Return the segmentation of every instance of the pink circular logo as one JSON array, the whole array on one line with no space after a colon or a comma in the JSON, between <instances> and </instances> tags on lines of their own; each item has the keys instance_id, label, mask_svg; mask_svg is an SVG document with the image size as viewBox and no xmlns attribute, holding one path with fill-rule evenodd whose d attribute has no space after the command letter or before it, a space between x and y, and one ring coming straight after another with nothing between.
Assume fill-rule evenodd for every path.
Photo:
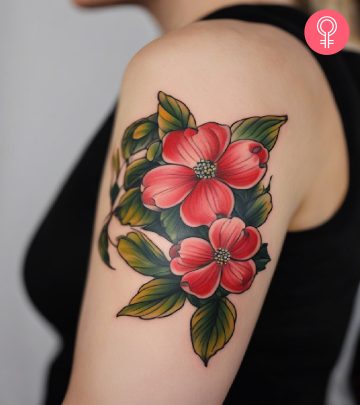
<instances>
[{"instance_id":1,"label":"pink circular logo","mask_svg":"<svg viewBox=\"0 0 360 405\"><path fill-rule=\"evenodd\" d=\"M348 40L350 32L349 26L343 15L336 11L324 9L316 12L310 16L306 24L304 33L307 44L314 51L323 55L332 55L342 50L345 46Z\"/></svg>"}]
</instances>

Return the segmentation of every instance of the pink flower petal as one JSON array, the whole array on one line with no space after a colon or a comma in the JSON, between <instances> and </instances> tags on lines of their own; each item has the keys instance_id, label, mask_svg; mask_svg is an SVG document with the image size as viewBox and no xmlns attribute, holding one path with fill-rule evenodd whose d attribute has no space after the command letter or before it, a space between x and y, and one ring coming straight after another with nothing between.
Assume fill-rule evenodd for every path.
<instances>
[{"instance_id":1,"label":"pink flower petal","mask_svg":"<svg viewBox=\"0 0 360 405\"><path fill-rule=\"evenodd\" d=\"M196 130L189 128L184 130L174 131L167 134L163 140L163 158L166 162L183 165L193 168L201 159L209 160L215 162L219 159L224 152L230 141L230 131L229 127L215 123L207 123L202 125Z\"/></svg>"},{"instance_id":2,"label":"pink flower petal","mask_svg":"<svg viewBox=\"0 0 360 405\"><path fill-rule=\"evenodd\" d=\"M256 272L256 268L255 264L253 260L243 261L235 261L231 260L223 266L221 278L221 286L228 291L234 293L240 293L246 291L251 285L254 279Z\"/></svg>"},{"instance_id":3,"label":"pink flower petal","mask_svg":"<svg viewBox=\"0 0 360 405\"><path fill-rule=\"evenodd\" d=\"M144 176L142 184L143 187L142 198L144 205L151 209L158 207L159 208L167 208L175 206L185 199L186 197L195 186L197 182L197 178L192 169L183 166L173 165L164 165L151 170Z\"/></svg>"},{"instance_id":4,"label":"pink flower petal","mask_svg":"<svg viewBox=\"0 0 360 405\"><path fill-rule=\"evenodd\" d=\"M175 257L177 258L172 259L170 263L170 267L171 271L173 274L181 276L191 271L193 271L197 269L199 267L192 267L185 263L183 261L180 257Z\"/></svg>"},{"instance_id":5,"label":"pink flower petal","mask_svg":"<svg viewBox=\"0 0 360 405\"><path fill-rule=\"evenodd\" d=\"M209 242L203 239L194 237L190 237L180 242L176 251L177 257L173 258L170 263L170 268L173 273L178 275L182 275L190 271L197 269L206 265L212 261L214 253L212 248Z\"/></svg>"},{"instance_id":6,"label":"pink flower petal","mask_svg":"<svg viewBox=\"0 0 360 405\"><path fill-rule=\"evenodd\" d=\"M258 251L261 245L261 236L257 228L249 226L244 229L236 240L234 240L232 244L228 249L230 253L231 257L237 260L245 260L249 259L255 255Z\"/></svg>"},{"instance_id":7,"label":"pink flower petal","mask_svg":"<svg viewBox=\"0 0 360 405\"><path fill-rule=\"evenodd\" d=\"M230 186L239 189L246 189L255 185L264 175L266 171L266 163L268 159L268 150L260 143L255 141L245 140L241 140L230 144L226 151L217 163L216 177L222 180Z\"/></svg>"},{"instance_id":8,"label":"pink flower petal","mask_svg":"<svg viewBox=\"0 0 360 405\"><path fill-rule=\"evenodd\" d=\"M209 297L214 294L218 286L220 281L221 269L217 263L212 262L206 266L188 273L183 276L181 282L181 286L183 290L200 298L205 298Z\"/></svg>"},{"instance_id":9,"label":"pink flower petal","mask_svg":"<svg viewBox=\"0 0 360 405\"><path fill-rule=\"evenodd\" d=\"M199 180L193 191L187 196L180 209L180 215L184 223L192 227L203 225L209 225L220 216L229 216L234 208L234 197L232 191L228 186L214 178L212 179L205 179Z\"/></svg>"},{"instance_id":10,"label":"pink flower petal","mask_svg":"<svg viewBox=\"0 0 360 405\"><path fill-rule=\"evenodd\" d=\"M241 219L237 217L230 218L222 218L214 221L209 230L209 236L210 242L214 249L222 248L229 249L240 236L242 232L245 227L245 223Z\"/></svg>"}]
</instances>

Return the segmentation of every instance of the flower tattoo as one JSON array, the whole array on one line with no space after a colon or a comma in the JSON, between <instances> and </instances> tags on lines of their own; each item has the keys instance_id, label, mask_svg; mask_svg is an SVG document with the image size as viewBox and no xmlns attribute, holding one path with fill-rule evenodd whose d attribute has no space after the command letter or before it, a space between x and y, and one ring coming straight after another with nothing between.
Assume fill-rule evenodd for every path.
<instances>
[{"instance_id":1,"label":"flower tattoo","mask_svg":"<svg viewBox=\"0 0 360 405\"><path fill-rule=\"evenodd\" d=\"M272 197L270 191L270 180L266 186L262 181L267 171L270 152L276 143L282 125L286 123L288 116L259 116L242 119L229 126L211 122L197 126L193 115L184 103L165 93L159 91L157 112L132 124L125 130L120 147L115 150L112 161L113 173L110 197L112 208L106 219L98 240L99 253L105 264L112 269L111 256L116 252L135 271L152 279L140 287L138 292L127 305L117 312L117 316L129 316L147 319L167 317L180 310L187 300L195 309L190 322L191 342L194 350L206 366L212 357L227 344L234 332L236 320L236 309L229 298L230 294L242 294L250 288L257 274L265 269L270 259L267 243L263 243L259 227L265 223L272 209ZM107 230L114 217L122 224L130 226L132 230L125 235L119 235L114 243ZM152 234L165 239L172 246L165 251L152 241Z\"/></svg>"},{"instance_id":2,"label":"flower tattoo","mask_svg":"<svg viewBox=\"0 0 360 405\"><path fill-rule=\"evenodd\" d=\"M261 237L259 231L253 227L246 227L243 221L235 217L230 219L226 218L219 219L213 222L209 229L209 241L193 237L185 239L171 248L170 253L171 258L170 267L173 274L182 276L180 284L185 291L200 298L207 298L214 294L220 284L227 292L242 293L250 287L256 272L256 266L254 261L250 260L259 250L261 243Z\"/></svg>"},{"instance_id":3,"label":"flower tattoo","mask_svg":"<svg viewBox=\"0 0 360 405\"><path fill-rule=\"evenodd\" d=\"M230 127L213 123L207 123L196 129L188 129L170 132L163 139L163 148L162 157L167 164L151 170L144 176L142 200L145 206L151 209L164 208L169 208L180 204L180 215L183 222L189 226L210 225L219 215L229 217L234 207L234 197L231 187L238 189L248 189L255 185L265 174L268 155L266 148L259 142L246 140L240 140L230 144ZM195 207L202 207L201 212L195 211Z\"/></svg>"}]
</instances>

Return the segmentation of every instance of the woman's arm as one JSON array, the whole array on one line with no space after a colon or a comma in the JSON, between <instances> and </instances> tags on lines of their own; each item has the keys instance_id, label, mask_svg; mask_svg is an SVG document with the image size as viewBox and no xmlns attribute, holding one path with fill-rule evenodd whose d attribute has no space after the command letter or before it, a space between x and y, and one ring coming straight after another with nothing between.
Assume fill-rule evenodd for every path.
<instances>
[{"instance_id":1,"label":"woman's arm","mask_svg":"<svg viewBox=\"0 0 360 405\"><path fill-rule=\"evenodd\" d=\"M119 108L99 196L90 266L79 327L71 382L63 405L157 404L221 404L241 363L274 272L288 226L303 201L326 154L317 117L323 113L315 102L322 97L324 85L317 67L296 40L265 26L255 31L246 24L246 34L233 28L231 23L200 23L154 42L139 53L130 63L123 83ZM313 72L309 80L301 74L304 68Z\"/></svg>"}]
</instances>

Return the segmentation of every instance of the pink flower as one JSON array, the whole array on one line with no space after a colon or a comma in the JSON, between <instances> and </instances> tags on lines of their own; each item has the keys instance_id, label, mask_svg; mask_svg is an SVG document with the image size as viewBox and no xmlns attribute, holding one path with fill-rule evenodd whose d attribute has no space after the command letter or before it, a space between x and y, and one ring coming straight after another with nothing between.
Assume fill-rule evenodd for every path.
<instances>
[{"instance_id":1,"label":"pink flower","mask_svg":"<svg viewBox=\"0 0 360 405\"><path fill-rule=\"evenodd\" d=\"M193 237L185 239L170 249L171 260L170 264L171 272L182 277L181 286L185 291L200 298L210 297L217 289L219 285L228 291L234 293L242 293L250 287L256 274L255 262L251 259L258 251L261 245L261 237L259 232L255 227L246 226L240 218L235 217L231 219L223 218L216 220L209 229L209 242L201 238Z\"/></svg>"},{"instance_id":2,"label":"pink flower","mask_svg":"<svg viewBox=\"0 0 360 405\"><path fill-rule=\"evenodd\" d=\"M265 174L268 157L268 151L261 143L249 140L242 140L230 143L230 127L213 123L207 123L196 129L187 129L170 132L164 137L162 157L169 164L160 166L151 170L144 176L142 184L142 200L145 206L154 210L170 208L181 203L180 214L183 222L190 226L210 225L219 216L229 217L234 207L234 197L231 187L237 189L248 189L255 185Z\"/></svg>"}]
</instances>

